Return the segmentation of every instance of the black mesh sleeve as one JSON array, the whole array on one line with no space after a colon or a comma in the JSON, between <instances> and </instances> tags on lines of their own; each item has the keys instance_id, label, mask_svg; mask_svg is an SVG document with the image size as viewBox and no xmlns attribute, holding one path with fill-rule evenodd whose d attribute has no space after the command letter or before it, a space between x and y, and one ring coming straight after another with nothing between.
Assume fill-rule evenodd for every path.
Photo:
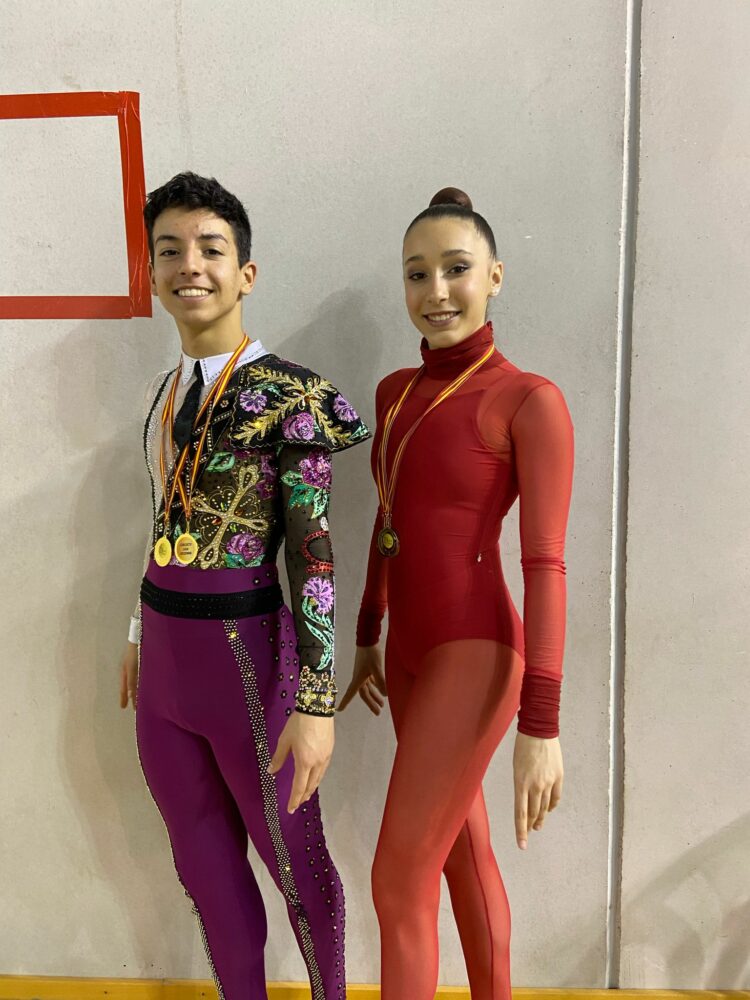
<instances>
[{"instance_id":1,"label":"black mesh sleeve","mask_svg":"<svg viewBox=\"0 0 750 1000\"><path fill-rule=\"evenodd\" d=\"M300 663L299 687L296 697L296 710L306 714L332 716L335 709L334 648L335 592L333 559L327 517L332 478L331 453L324 448L287 444L279 452L279 469L285 521L285 558L290 587L292 608L297 632Z\"/></svg>"}]
</instances>

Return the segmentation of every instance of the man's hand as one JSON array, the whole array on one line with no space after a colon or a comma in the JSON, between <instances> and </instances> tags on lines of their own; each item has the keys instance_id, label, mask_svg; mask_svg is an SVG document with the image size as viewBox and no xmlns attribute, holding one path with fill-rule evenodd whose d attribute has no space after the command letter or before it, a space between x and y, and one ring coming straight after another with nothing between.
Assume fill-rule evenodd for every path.
<instances>
[{"instance_id":1,"label":"man's hand","mask_svg":"<svg viewBox=\"0 0 750 1000\"><path fill-rule=\"evenodd\" d=\"M338 706L338 711L343 711L354 697L358 693L371 712L377 716L382 710L387 691L383 662L383 655L381 649L378 645L363 647L356 647L355 660L352 679Z\"/></svg>"},{"instance_id":2,"label":"man's hand","mask_svg":"<svg viewBox=\"0 0 750 1000\"><path fill-rule=\"evenodd\" d=\"M130 699L134 710L136 708L138 677L138 645L128 642L121 660L120 677L120 708L126 709Z\"/></svg>"},{"instance_id":3,"label":"man's hand","mask_svg":"<svg viewBox=\"0 0 750 1000\"><path fill-rule=\"evenodd\" d=\"M290 752L293 754L295 769L293 783L287 808L289 813L294 813L299 805L309 800L318 787L329 765L334 746L334 721L332 717L322 717L293 712L289 718L279 738L276 749L268 769L270 774L275 774L280 770Z\"/></svg>"},{"instance_id":4,"label":"man's hand","mask_svg":"<svg viewBox=\"0 0 750 1000\"><path fill-rule=\"evenodd\" d=\"M561 798L563 782L563 767L561 747L558 738L536 738L517 732L513 759L515 798L515 824L517 843L520 849L526 849L528 835L531 830L540 831L547 813L556 807Z\"/></svg>"}]
</instances>

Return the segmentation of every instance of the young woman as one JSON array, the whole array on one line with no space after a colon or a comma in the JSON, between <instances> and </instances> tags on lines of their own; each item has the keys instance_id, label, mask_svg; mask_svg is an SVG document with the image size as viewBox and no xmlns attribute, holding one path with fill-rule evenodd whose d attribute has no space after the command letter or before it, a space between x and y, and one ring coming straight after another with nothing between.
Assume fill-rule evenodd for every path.
<instances>
[{"instance_id":1,"label":"young woman","mask_svg":"<svg viewBox=\"0 0 750 1000\"><path fill-rule=\"evenodd\" d=\"M373 892L382 935L382 1000L433 1000L438 978L437 924L441 873L445 872L465 957L473 1000L510 1000L509 947L511 913L491 845L481 782L491 758L521 704L514 754L517 841L521 850L560 800L563 773L558 724L566 607L564 544L572 477L573 437L569 414L559 388L543 377L521 371L496 349L486 313L489 299L499 294L503 274L491 229L464 193L450 187L438 193L405 232L403 259L406 305L413 324L422 335L422 368L395 371L378 385L373 465L380 500L358 626L354 676L341 704L342 710L357 691L373 713L379 714L387 690L398 742L373 870ZM502 520L518 496L525 594L522 624L503 579L498 543ZM386 607L390 615L384 668L378 638Z\"/></svg>"}]
</instances>

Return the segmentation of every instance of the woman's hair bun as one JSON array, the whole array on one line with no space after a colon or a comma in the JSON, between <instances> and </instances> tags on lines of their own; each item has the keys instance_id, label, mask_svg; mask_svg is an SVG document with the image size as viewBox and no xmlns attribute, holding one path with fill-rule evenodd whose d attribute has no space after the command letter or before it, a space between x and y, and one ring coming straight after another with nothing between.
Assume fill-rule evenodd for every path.
<instances>
[{"instance_id":1,"label":"woman's hair bun","mask_svg":"<svg viewBox=\"0 0 750 1000\"><path fill-rule=\"evenodd\" d=\"M437 192L430 201L429 207L441 205L453 205L473 211L473 206L470 197L463 191L455 187L446 187Z\"/></svg>"}]
</instances>

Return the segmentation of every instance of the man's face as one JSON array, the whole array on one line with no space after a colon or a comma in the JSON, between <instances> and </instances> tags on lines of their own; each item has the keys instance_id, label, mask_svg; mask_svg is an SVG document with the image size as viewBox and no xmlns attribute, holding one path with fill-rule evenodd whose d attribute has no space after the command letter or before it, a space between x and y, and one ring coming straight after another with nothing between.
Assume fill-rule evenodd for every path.
<instances>
[{"instance_id":1,"label":"man's face","mask_svg":"<svg viewBox=\"0 0 750 1000\"><path fill-rule=\"evenodd\" d=\"M155 221L153 233L153 260L150 267L153 291L179 326L197 332L214 326L236 309L241 309L241 297L251 292L257 267L251 261L240 268L235 240L231 225L208 209L191 209L174 206L161 213Z\"/></svg>"}]
</instances>

